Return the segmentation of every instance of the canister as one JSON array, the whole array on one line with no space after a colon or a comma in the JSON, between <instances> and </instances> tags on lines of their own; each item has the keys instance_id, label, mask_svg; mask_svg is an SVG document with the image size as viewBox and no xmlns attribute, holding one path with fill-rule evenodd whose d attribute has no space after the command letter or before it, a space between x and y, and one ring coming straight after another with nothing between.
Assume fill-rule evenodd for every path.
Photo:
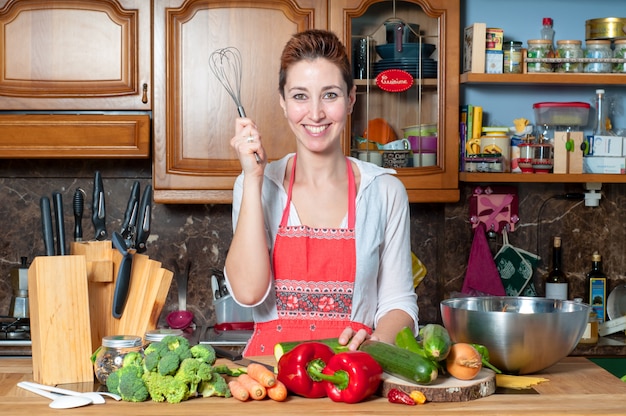
<instances>
[{"instance_id":1,"label":"canister","mask_svg":"<svg viewBox=\"0 0 626 416\"><path fill-rule=\"evenodd\" d=\"M626 59L626 39L619 39L614 41L614 58L622 59ZM622 62L620 63L615 63L613 66L613 73L626 73L626 62Z\"/></svg>"},{"instance_id":2,"label":"canister","mask_svg":"<svg viewBox=\"0 0 626 416\"><path fill-rule=\"evenodd\" d=\"M522 42L514 41L506 41L503 46L504 56L504 60L503 73L521 73L522 71L521 65L522 61Z\"/></svg>"},{"instance_id":3,"label":"canister","mask_svg":"<svg viewBox=\"0 0 626 416\"><path fill-rule=\"evenodd\" d=\"M532 146L534 150L533 154L532 165L534 173L549 173L552 171L554 163L553 148L552 144L546 143L539 143L537 144L533 144Z\"/></svg>"},{"instance_id":4,"label":"canister","mask_svg":"<svg viewBox=\"0 0 626 416\"><path fill-rule=\"evenodd\" d=\"M595 39L615 39L626 38L626 18L608 17L606 18L599 18L586 20L586 40Z\"/></svg>"},{"instance_id":5,"label":"canister","mask_svg":"<svg viewBox=\"0 0 626 416\"><path fill-rule=\"evenodd\" d=\"M604 59L609 59L613 57L613 53L611 47L611 40L588 40L586 43L585 58ZM584 72L589 73L608 73L612 71L612 64L609 62L589 62L584 64Z\"/></svg>"},{"instance_id":6,"label":"canister","mask_svg":"<svg viewBox=\"0 0 626 416\"><path fill-rule=\"evenodd\" d=\"M483 130L483 134L480 139L480 153L485 155L496 154L502 154L502 172L510 172L511 148L511 139L505 132L499 131L490 132Z\"/></svg>"},{"instance_id":7,"label":"canister","mask_svg":"<svg viewBox=\"0 0 626 416\"><path fill-rule=\"evenodd\" d=\"M584 57L584 54L582 48L582 41L578 40L559 40L557 43L556 58L575 59L580 59ZM578 73L583 72L583 66L582 62L563 62L556 65L556 72L573 73Z\"/></svg>"},{"instance_id":8,"label":"canister","mask_svg":"<svg viewBox=\"0 0 626 416\"><path fill-rule=\"evenodd\" d=\"M130 352L143 352L142 337L129 335L115 335L113 336L105 336L102 340L102 345L98 350L93 364L95 376L101 384L106 385L106 381L109 375L116 370L122 367L124 356Z\"/></svg>"},{"instance_id":9,"label":"canister","mask_svg":"<svg viewBox=\"0 0 626 416\"><path fill-rule=\"evenodd\" d=\"M554 58L554 53L551 41L546 39L527 40L528 45L527 58ZM528 72L552 72L553 70L552 64L540 62L533 62L528 64L527 69Z\"/></svg>"}]
</instances>

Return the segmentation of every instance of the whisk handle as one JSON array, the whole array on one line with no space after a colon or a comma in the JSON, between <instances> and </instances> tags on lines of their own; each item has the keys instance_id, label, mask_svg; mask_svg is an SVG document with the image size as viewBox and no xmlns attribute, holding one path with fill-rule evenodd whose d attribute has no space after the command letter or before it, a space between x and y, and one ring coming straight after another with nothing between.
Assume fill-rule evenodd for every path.
<instances>
[{"instance_id":1,"label":"whisk handle","mask_svg":"<svg viewBox=\"0 0 626 416\"><path fill-rule=\"evenodd\" d=\"M239 105L237 108L238 113L241 118L246 117L246 114L244 109L243 106Z\"/></svg>"}]
</instances>

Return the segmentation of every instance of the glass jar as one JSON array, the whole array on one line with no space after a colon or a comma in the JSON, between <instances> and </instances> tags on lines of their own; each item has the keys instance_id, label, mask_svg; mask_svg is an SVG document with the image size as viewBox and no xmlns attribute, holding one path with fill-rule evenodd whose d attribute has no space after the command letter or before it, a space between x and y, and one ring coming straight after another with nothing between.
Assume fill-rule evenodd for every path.
<instances>
[{"instance_id":1,"label":"glass jar","mask_svg":"<svg viewBox=\"0 0 626 416\"><path fill-rule=\"evenodd\" d=\"M622 59L626 59L626 39L618 39L614 41L614 58ZM613 73L626 73L626 62L619 63L614 63L613 68Z\"/></svg>"},{"instance_id":2,"label":"glass jar","mask_svg":"<svg viewBox=\"0 0 626 416\"><path fill-rule=\"evenodd\" d=\"M160 341L167 336L183 336L183 331L180 329L171 329L166 328L162 329L157 329L146 332L144 339L145 341L144 346L146 346L153 342Z\"/></svg>"},{"instance_id":3,"label":"glass jar","mask_svg":"<svg viewBox=\"0 0 626 416\"><path fill-rule=\"evenodd\" d=\"M554 58L554 53L551 41L543 39L527 40L528 45L527 58ZM527 72L553 72L553 67L551 63L535 62L527 64Z\"/></svg>"},{"instance_id":4,"label":"glass jar","mask_svg":"<svg viewBox=\"0 0 626 416\"><path fill-rule=\"evenodd\" d=\"M613 57L613 53L611 47L611 40L587 40L586 43L585 58L602 59L609 59ZM584 64L584 72L589 73L610 73L612 69L612 64L609 62L589 62Z\"/></svg>"},{"instance_id":5,"label":"glass jar","mask_svg":"<svg viewBox=\"0 0 626 416\"><path fill-rule=\"evenodd\" d=\"M582 48L582 42L579 40L559 40L557 43L556 58L575 59L580 59L584 57L584 54ZM578 73L583 72L583 66L582 62L563 62L556 65L556 72L571 73Z\"/></svg>"},{"instance_id":6,"label":"glass jar","mask_svg":"<svg viewBox=\"0 0 626 416\"><path fill-rule=\"evenodd\" d=\"M102 337L102 346L98 349L94 363L94 372L96 377L101 384L105 385L107 379L110 374L122 366L124 356L130 352L134 351L139 352L143 352L142 343L142 338L139 336L119 335Z\"/></svg>"},{"instance_id":7,"label":"glass jar","mask_svg":"<svg viewBox=\"0 0 626 416\"><path fill-rule=\"evenodd\" d=\"M599 332L599 327L598 318L596 312L592 310L589 315L587 324L584 332L579 341L579 344L595 344L598 342Z\"/></svg>"},{"instance_id":8,"label":"glass jar","mask_svg":"<svg viewBox=\"0 0 626 416\"><path fill-rule=\"evenodd\" d=\"M503 44L504 59L503 73L521 73L522 71L521 62L522 64L522 42L514 41L508 41Z\"/></svg>"}]
</instances>

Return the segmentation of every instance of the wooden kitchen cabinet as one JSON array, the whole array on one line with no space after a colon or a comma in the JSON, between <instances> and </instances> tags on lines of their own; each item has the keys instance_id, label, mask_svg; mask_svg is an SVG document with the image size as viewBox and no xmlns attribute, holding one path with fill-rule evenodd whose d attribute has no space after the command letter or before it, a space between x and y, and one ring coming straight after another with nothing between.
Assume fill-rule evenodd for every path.
<instances>
[{"instance_id":1,"label":"wooden kitchen cabinet","mask_svg":"<svg viewBox=\"0 0 626 416\"><path fill-rule=\"evenodd\" d=\"M283 46L293 33L310 28L332 29L351 48L354 36L365 27L381 25L396 9L407 19L419 18L424 21L424 28L437 43L439 67L437 79L421 82L406 94L392 96L379 90L371 92L370 98L381 101L397 122L396 129L418 122L421 110L433 117L439 129L438 162L434 167L399 169L398 176L406 186L411 202L449 202L458 200L458 83L459 9L458 0L413 0L409 1L343 0L324 1L306 0L225 1L189 0L161 0L154 4L154 193L156 201L162 203L231 203L233 182L241 170L239 162L229 145L237 115L236 106L210 70L208 64L211 51L232 45L242 52L241 100L247 115L255 120L262 135L270 160L274 160L295 149L294 139L279 106L277 88L279 59ZM372 80L358 80L357 106L343 138L345 154L351 154L353 132L359 131L368 113L368 84L374 85ZM424 90L424 102L417 98Z\"/></svg>"},{"instance_id":2,"label":"wooden kitchen cabinet","mask_svg":"<svg viewBox=\"0 0 626 416\"><path fill-rule=\"evenodd\" d=\"M0 0L0 142L0 157L23 158L81 157L100 158L148 158L150 151L151 67L151 1L141 0Z\"/></svg>"}]
</instances>

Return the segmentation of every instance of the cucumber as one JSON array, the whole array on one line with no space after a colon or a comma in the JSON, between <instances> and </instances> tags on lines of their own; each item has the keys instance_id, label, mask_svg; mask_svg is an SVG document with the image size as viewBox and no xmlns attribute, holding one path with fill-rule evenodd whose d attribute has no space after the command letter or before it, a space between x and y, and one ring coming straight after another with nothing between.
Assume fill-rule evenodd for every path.
<instances>
[{"instance_id":1,"label":"cucumber","mask_svg":"<svg viewBox=\"0 0 626 416\"><path fill-rule=\"evenodd\" d=\"M319 342L327 345L331 347L335 353L346 351L349 350L347 346L339 344L338 338L327 338L329 339L311 340L294 341L288 342L283 342L275 344L274 349L274 356L277 363L282 356L282 355L293 349L300 344L307 342Z\"/></svg>"},{"instance_id":2,"label":"cucumber","mask_svg":"<svg viewBox=\"0 0 626 416\"><path fill-rule=\"evenodd\" d=\"M429 384L437 379L438 369L435 363L421 356L417 353L401 348L397 346L378 341L366 340L360 345L359 350L370 354L381 366L385 372L392 375L410 382L420 384Z\"/></svg>"},{"instance_id":3,"label":"cucumber","mask_svg":"<svg viewBox=\"0 0 626 416\"><path fill-rule=\"evenodd\" d=\"M428 358L437 361L442 361L446 359L450 351L452 343L448 332L446 328L438 324L426 324L419 332L422 342L422 346Z\"/></svg>"},{"instance_id":4,"label":"cucumber","mask_svg":"<svg viewBox=\"0 0 626 416\"><path fill-rule=\"evenodd\" d=\"M395 341L396 346L416 353L420 355L425 358L428 358L423 347L419 343L413 334L412 328L405 327L397 333Z\"/></svg>"}]
</instances>

